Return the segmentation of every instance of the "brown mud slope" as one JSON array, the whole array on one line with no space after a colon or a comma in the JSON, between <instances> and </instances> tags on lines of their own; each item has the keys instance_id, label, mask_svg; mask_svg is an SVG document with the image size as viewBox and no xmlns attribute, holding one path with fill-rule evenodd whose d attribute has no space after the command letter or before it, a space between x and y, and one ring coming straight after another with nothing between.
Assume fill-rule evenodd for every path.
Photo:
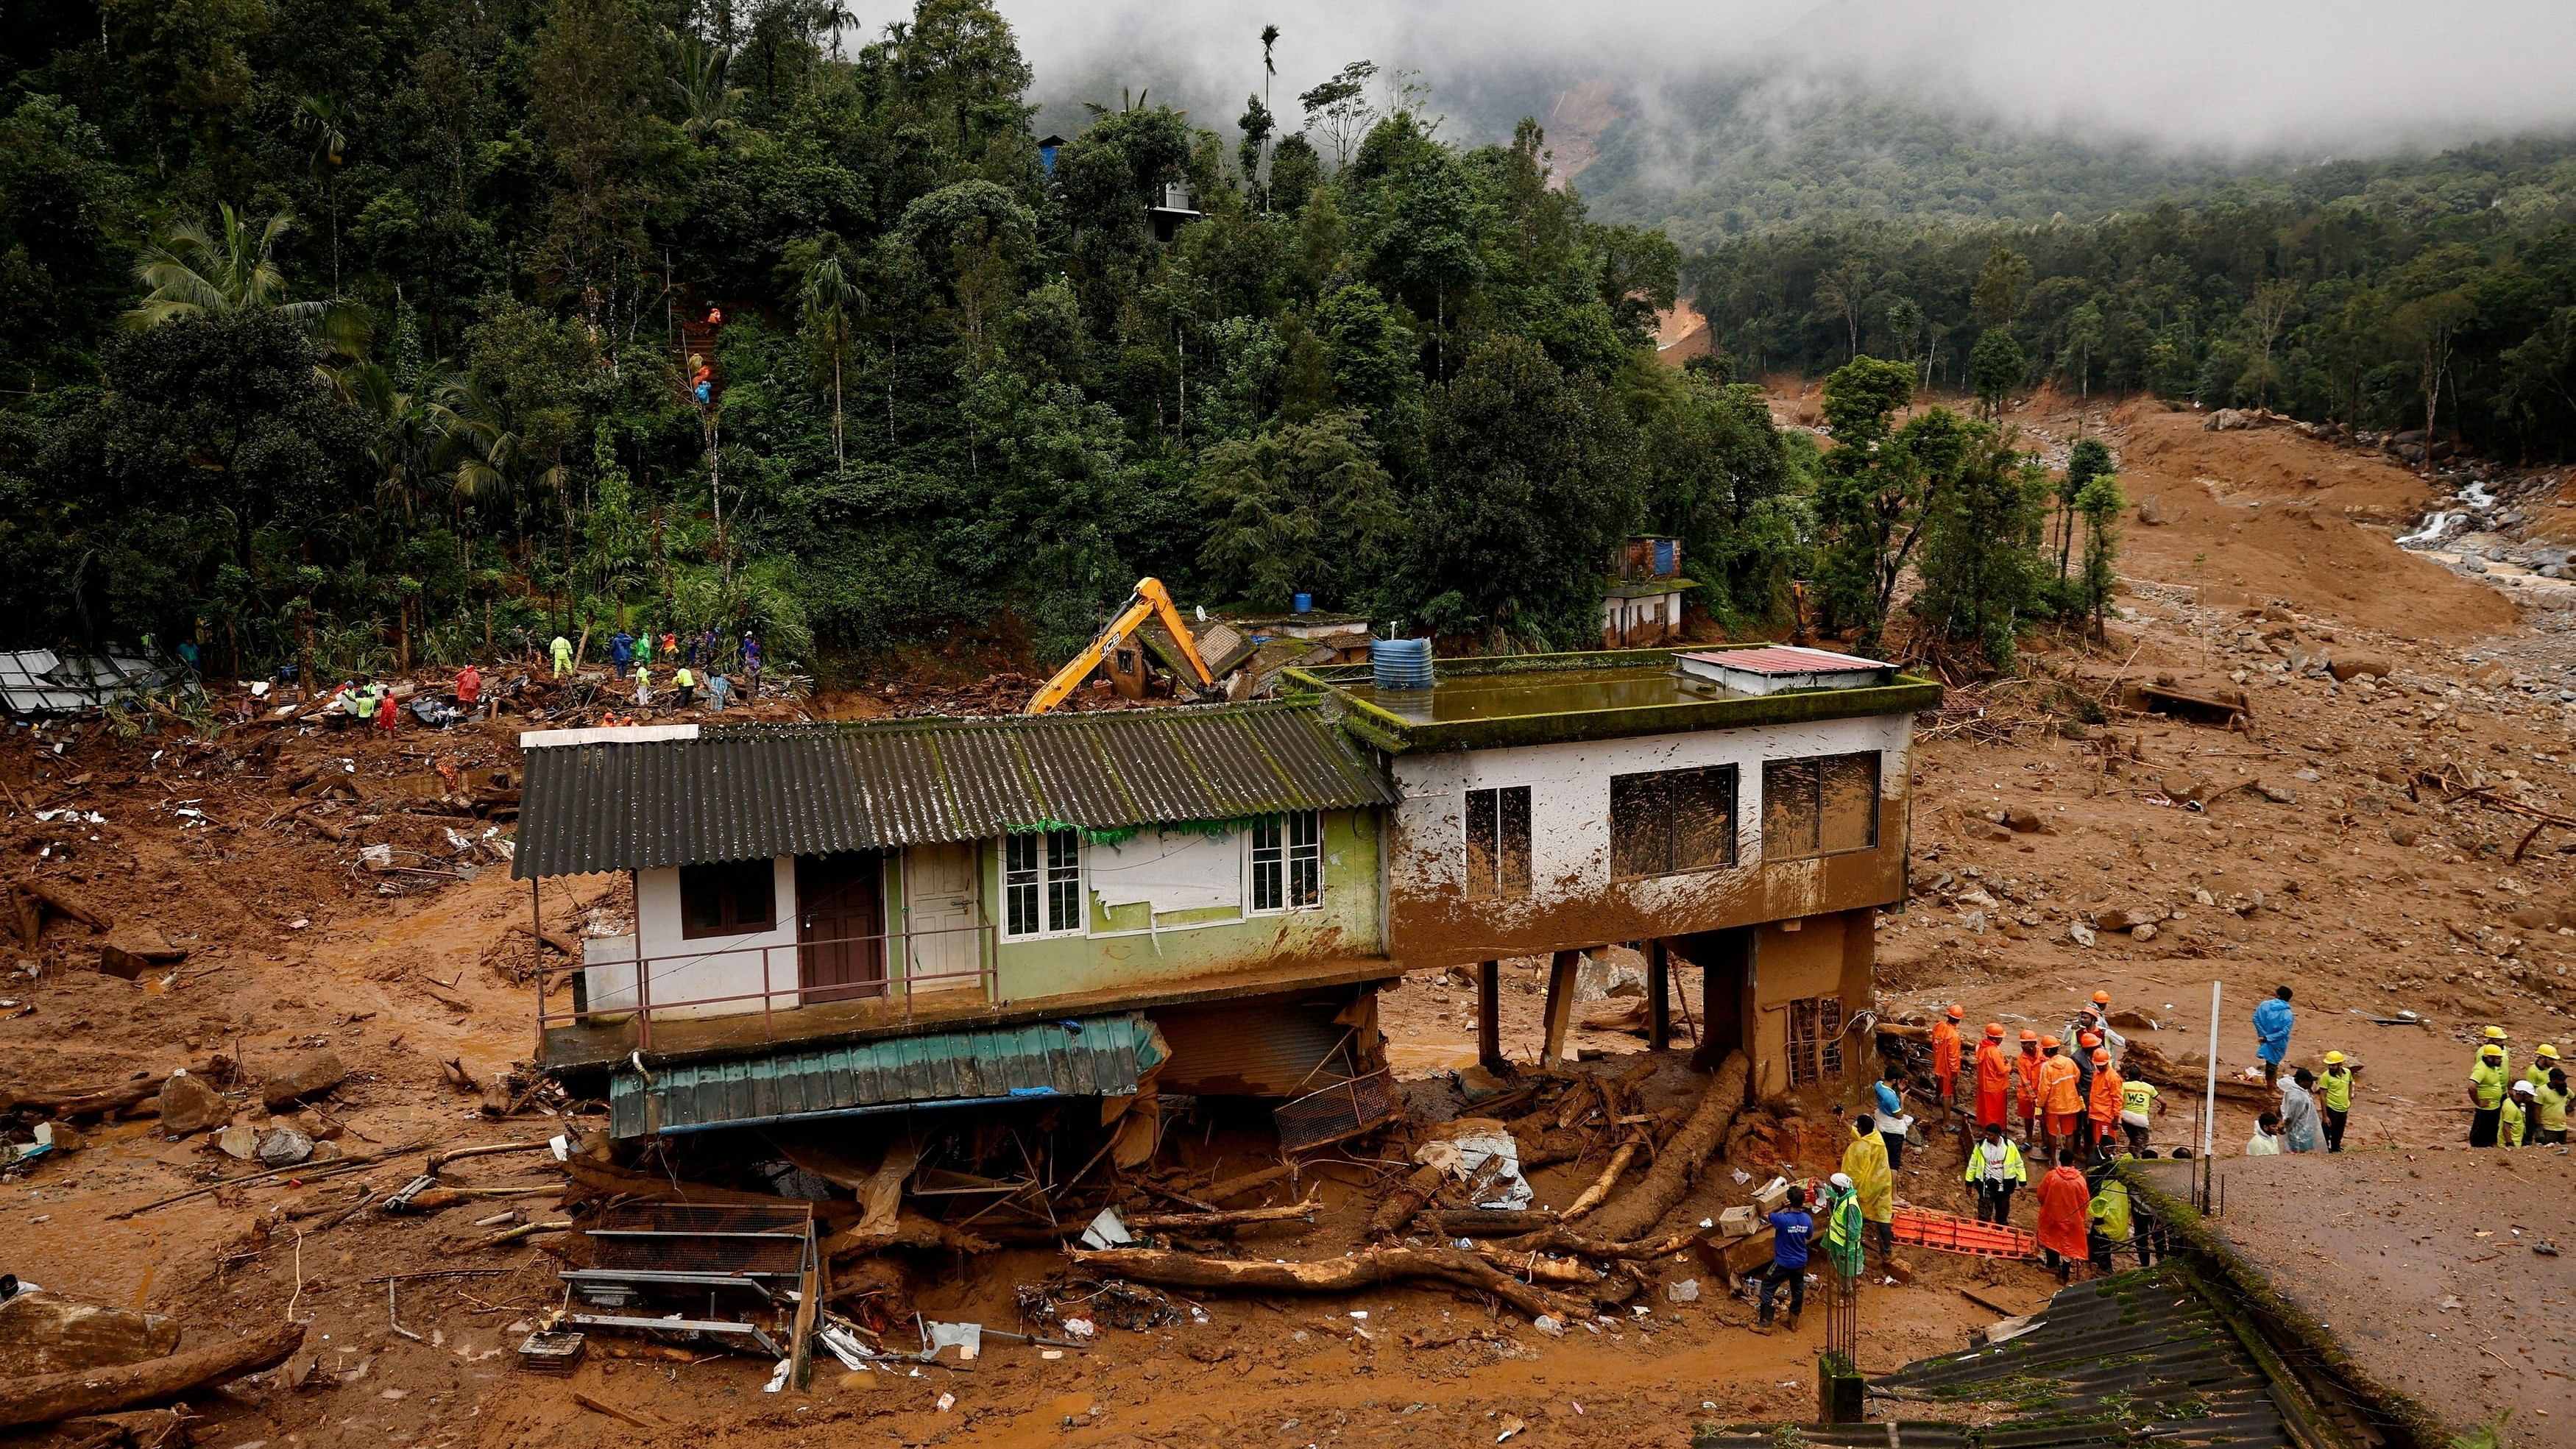
<instances>
[{"instance_id":1,"label":"brown mud slope","mask_svg":"<svg viewBox=\"0 0 2576 1449\"><path fill-rule=\"evenodd\" d=\"M2374 453L2333 447L2282 427L2218 432L2204 430L2205 416L2139 400L2091 417L2117 453L2123 487L2134 505L2123 542L2122 572L2211 590L2210 602L2261 604L2278 600L2337 621L2420 638L2461 641L2513 627L2515 612L2503 595L2389 544L2439 501L2430 486ZM2012 417L2026 432L2050 442L2058 459L2075 434L2079 413L2044 396Z\"/></svg>"}]
</instances>

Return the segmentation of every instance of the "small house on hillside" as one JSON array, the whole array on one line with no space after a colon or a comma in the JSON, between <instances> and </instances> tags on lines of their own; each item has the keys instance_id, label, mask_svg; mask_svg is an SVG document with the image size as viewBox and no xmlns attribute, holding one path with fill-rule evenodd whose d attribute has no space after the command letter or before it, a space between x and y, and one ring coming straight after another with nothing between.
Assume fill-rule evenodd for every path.
<instances>
[{"instance_id":1,"label":"small house on hillside","mask_svg":"<svg viewBox=\"0 0 2576 1449\"><path fill-rule=\"evenodd\" d=\"M1604 590L1602 612L1604 649L1620 649L1664 645L1680 637L1685 593L1699 586L1681 574L1681 541L1670 537L1640 536L1627 539L1615 553Z\"/></svg>"}]
</instances>

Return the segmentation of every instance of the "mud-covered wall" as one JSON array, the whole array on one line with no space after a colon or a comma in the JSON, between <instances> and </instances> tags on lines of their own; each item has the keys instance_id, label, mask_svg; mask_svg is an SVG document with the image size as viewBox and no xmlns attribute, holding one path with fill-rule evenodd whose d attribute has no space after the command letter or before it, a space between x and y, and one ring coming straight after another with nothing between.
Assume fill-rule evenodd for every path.
<instances>
[{"instance_id":1,"label":"mud-covered wall","mask_svg":"<svg viewBox=\"0 0 2576 1449\"><path fill-rule=\"evenodd\" d=\"M1884 716L1735 730L1713 730L1589 742L1401 755L1392 764L1404 799L1396 808L1389 848L1390 950L1409 967L1433 966L1680 934L1899 903L1903 896L1907 832L1909 717ZM1615 774L1736 765L1735 866L1626 881L1614 879L1611 865L1610 782ZM1876 848L1799 860L1766 861L1761 832L1763 761L1862 752L1880 753L1880 818ZM1467 894L1466 791L1526 785L1531 791L1529 895L1521 899L1470 899Z\"/></svg>"},{"instance_id":2,"label":"mud-covered wall","mask_svg":"<svg viewBox=\"0 0 2576 1449\"><path fill-rule=\"evenodd\" d=\"M1760 1098L1791 1090L1789 1023L1797 1002L1830 997L1838 1003L1837 1023L1842 1028L1872 1005L1874 988L1874 909L1860 909L1762 925L1756 933L1751 992L1753 1091ZM1873 1033L1837 1030L1833 1065L1824 1065L1817 1085L1833 1096L1872 1080L1876 1070Z\"/></svg>"}]
</instances>

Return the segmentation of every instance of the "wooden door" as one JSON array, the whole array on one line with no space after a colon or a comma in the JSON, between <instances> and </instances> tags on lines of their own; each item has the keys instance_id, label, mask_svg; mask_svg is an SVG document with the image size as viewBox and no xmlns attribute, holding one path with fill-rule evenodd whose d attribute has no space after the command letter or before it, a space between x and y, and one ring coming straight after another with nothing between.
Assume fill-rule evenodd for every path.
<instances>
[{"instance_id":1,"label":"wooden door","mask_svg":"<svg viewBox=\"0 0 2576 1449\"><path fill-rule=\"evenodd\" d=\"M907 975L915 992L967 989L977 985L980 962L980 933L973 929L978 923L977 847L970 842L911 847L906 853L904 870L908 934Z\"/></svg>"},{"instance_id":2,"label":"wooden door","mask_svg":"<svg viewBox=\"0 0 2576 1449\"><path fill-rule=\"evenodd\" d=\"M796 876L801 1002L807 1005L881 995L886 985L881 883L882 857L875 852L849 852L817 857L798 857Z\"/></svg>"}]
</instances>

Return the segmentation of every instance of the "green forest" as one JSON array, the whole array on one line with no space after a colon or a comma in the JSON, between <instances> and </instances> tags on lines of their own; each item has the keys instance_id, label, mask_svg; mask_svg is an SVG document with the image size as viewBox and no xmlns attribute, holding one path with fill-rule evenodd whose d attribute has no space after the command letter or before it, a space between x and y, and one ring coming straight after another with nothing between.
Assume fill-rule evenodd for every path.
<instances>
[{"instance_id":1,"label":"green forest","mask_svg":"<svg viewBox=\"0 0 2576 1449\"><path fill-rule=\"evenodd\" d=\"M2014 181L1951 220L1873 221L1890 176L1949 187L1947 142L1890 170L1852 152L1856 192L1803 191L1688 261L1662 229L1605 222L1557 178L1535 122L1490 145L1447 138L1421 77L1359 60L1301 90L1270 78L1274 31L1245 35L1241 112L1217 118L1103 94L1066 138L1037 131L1030 59L984 0L932 0L865 41L832 5L651 0L206 1L30 0L0 42L0 289L17 343L0 362L0 592L10 643L191 643L209 670L249 678L296 660L333 673L455 662L628 628L762 630L774 659L863 674L932 647L966 660L1046 662L1066 656L1149 573L1188 602L1279 609L1297 592L1461 650L1589 646L1612 545L1636 531L1681 536L1707 612L1738 631L1814 622L1875 647L1908 571L1925 621L1999 665L2032 619L2098 617L2110 584L2119 491L2106 453L2048 477L1993 420L1994 394L2035 380L2399 420L2430 365L2443 425L2528 451L2564 450L2572 431L2565 151L2532 146L2212 184L2203 204L2038 227L1976 221L2054 196L2155 185L2153 164L2013 155ZM1826 375L1835 446L1774 426L1751 375L1784 367ZM1653 357L1653 318L1687 288L1717 322L1726 355L1675 371ZM1906 411L1916 393L1969 384L1982 414Z\"/></svg>"},{"instance_id":2,"label":"green forest","mask_svg":"<svg viewBox=\"0 0 2576 1449\"><path fill-rule=\"evenodd\" d=\"M2227 182L2204 191L2083 222L1925 221L1852 214L1732 237L1687 258L1684 281L1728 354L1746 371L1820 373L1862 353L1914 362L1925 385L1986 395L2052 383L2071 395L2146 393L2213 406L2266 406L2303 418L2395 433L2426 428L2505 461L2549 462L2576 454L2576 143L2533 140L2472 147L2426 159L2336 163Z\"/></svg>"},{"instance_id":3,"label":"green forest","mask_svg":"<svg viewBox=\"0 0 2576 1449\"><path fill-rule=\"evenodd\" d=\"M0 601L19 640L194 640L210 669L249 674L301 657L333 671L451 660L582 629L757 627L778 657L867 658L926 641L1063 657L1147 573L1194 601L1283 606L1291 592L1494 648L1586 642L1613 542L1640 527L1684 533L1720 611L1772 612L1802 530L1782 518L1794 460L1755 395L1652 362L1652 315L1674 299L1679 256L1660 234L1590 221L1577 194L1554 187L1535 125L1501 145L1453 146L1365 61L1296 96L1252 97L1225 135L1168 108L1107 99L1056 149L1031 132L1030 67L1003 18L981 0L929 0L870 44L842 46L834 8L787 0L711 9L635 0L532 0L495 4L228 0L177 8L34 0L0 40L0 273L18 345L0 363ZM1159 230L1148 211L1171 200L1200 215Z\"/></svg>"}]
</instances>

